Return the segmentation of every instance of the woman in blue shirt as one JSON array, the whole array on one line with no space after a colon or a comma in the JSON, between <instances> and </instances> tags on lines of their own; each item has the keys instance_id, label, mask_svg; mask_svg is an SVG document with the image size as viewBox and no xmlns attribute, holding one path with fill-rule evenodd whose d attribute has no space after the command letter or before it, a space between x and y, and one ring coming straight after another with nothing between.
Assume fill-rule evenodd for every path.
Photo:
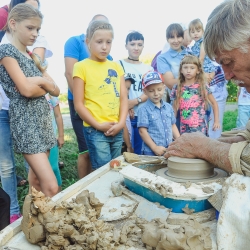
<instances>
[{"instance_id":1,"label":"woman in blue shirt","mask_svg":"<svg viewBox=\"0 0 250 250\"><path fill-rule=\"evenodd\" d=\"M182 45L183 43L184 37L184 33L183 29L181 25L177 23L172 23L174 24L169 25L166 31L166 37L168 42L170 46L170 49L166 52L162 54L160 54L157 58L157 70L162 76L165 86L166 84L167 90L167 99L166 97L167 102L171 102L169 97L173 86L178 83L179 67L182 59L187 53L186 48ZM177 112L176 123L177 128L179 129L180 121L179 112Z\"/></svg>"},{"instance_id":2,"label":"woman in blue shirt","mask_svg":"<svg viewBox=\"0 0 250 250\"><path fill-rule=\"evenodd\" d=\"M166 31L166 37L168 42L170 46L170 49L166 52L162 54L159 55L157 59L157 71L162 74L163 79L165 84L167 88L171 90L174 85L178 83L178 80L179 66L183 56L187 54L186 48L183 45L184 33L183 29L181 25L177 23L172 23L174 24L169 25Z\"/></svg>"}]
</instances>

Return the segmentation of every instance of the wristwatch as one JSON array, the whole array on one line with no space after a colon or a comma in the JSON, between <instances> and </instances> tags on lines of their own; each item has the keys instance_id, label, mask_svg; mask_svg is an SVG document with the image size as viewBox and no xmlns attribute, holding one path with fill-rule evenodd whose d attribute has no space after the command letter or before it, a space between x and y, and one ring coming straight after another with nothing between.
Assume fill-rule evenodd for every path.
<instances>
[{"instance_id":1,"label":"wristwatch","mask_svg":"<svg viewBox=\"0 0 250 250\"><path fill-rule=\"evenodd\" d=\"M142 100L139 96L137 99L139 105L142 101Z\"/></svg>"}]
</instances>

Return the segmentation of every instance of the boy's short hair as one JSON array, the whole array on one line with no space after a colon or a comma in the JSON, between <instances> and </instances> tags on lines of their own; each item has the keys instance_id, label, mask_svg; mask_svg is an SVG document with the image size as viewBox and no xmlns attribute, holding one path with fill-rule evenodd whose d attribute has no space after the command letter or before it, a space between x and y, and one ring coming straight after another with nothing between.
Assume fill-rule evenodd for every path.
<instances>
[{"instance_id":1,"label":"boy's short hair","mask_svg":"<svg viewBox=\"0 0 250 250\"><path fill-rule=\"evenodd\" d=\"M134 40L143 40L144 42L144 38L143 36L140 32L134 31L132 32L131 32L127 35L126 39L125 43L126 41L126 45L129 41L130 42Z\"/></svg>"},{"instance_id":2,"label":"boy's short hair","mask_svg":"<svg viewBox=\"0 0 250 250\"><path fill-rule=\"evenodd\" d=\"M183 29L181 25L177 23L172 23L174 24L169 25L166 30L166 35L167 41L170 37L171 39L175 34L177 37L181 37L184 38L184 33Z\"/></svg>"},{"instance_id":3,"label":"boy's short hair","mask_svg":"<svg viewBox=\"0 0 250 250\"><path fill-rule=\"evenodd\" d=\"M200 19L194 19L194 20L190 22L189 27L189 33L194 30L200 30L204 31L203 25Z\"/></svg>"},{"instance_id":4,"label":"boy's short hair","mask_svg":"<svg viewBox=\"0 0 250 250\"><path fill-rule=\"evenodd\" d=\"M146 73L143 77L142 84L142 88L144 89L153 84L163 83L163 81L160 73L156 71L150 71Z\"/></svg>"}]
</instances>

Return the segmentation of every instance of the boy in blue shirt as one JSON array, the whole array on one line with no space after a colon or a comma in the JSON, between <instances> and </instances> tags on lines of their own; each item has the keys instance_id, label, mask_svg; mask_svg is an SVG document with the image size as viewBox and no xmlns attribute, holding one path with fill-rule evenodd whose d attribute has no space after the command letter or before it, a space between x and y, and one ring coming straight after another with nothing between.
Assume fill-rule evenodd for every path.
<instances>
[{"instance_id":1,"label":"boy in blue shirt","mask_svg":"<svg viewBox=\"0 0 250 250\"><path fill-rule=\"evenodd\" d=\"M173 140L180 136L179 132L175 124L176 120L174 112L172 106L166 102L162 100L163 95L165 90L165 86L162 79L160 73L153 71L145 74L142 81L143 91L148 97L148 99L145 104L140 107L138 111L138 126L140 135L143 141L142 150L141 154L146 155L155 155L159 156L163 155L166 151L166 149Z\"/></svg>"}]
</instances>

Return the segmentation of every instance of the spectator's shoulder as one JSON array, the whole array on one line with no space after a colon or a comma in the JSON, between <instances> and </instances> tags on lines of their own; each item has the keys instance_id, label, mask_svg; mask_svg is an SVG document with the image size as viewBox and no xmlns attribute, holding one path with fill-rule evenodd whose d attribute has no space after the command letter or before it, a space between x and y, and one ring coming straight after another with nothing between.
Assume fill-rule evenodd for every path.
<instances>
[{"instance_id":1,"label":"spectator's shoulder","mask_svg":"<svg viewBox=\"0 0 250 250\"><path fill-rule=\"evenodd\" d=\"M79 36L73 36L68 39L65 43L65 46L70 46L70 45L78 43L82 36L84 40L84 35L79 35L81 36L77 35Z\"/></svg>"}]
</instances>

